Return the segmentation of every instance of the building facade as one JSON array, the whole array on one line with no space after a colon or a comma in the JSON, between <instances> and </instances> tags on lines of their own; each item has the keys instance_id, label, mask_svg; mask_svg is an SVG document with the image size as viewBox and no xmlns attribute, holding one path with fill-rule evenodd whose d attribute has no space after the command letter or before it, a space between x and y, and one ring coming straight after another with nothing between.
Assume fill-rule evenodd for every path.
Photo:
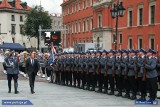
<instances>
[{"instance_id":1,"label":"building facade","mask_svg":"<svg viewBox=\"0 0 160 107\"><path fill-rule=\"evenodd\" d=\"M159 43L160 38L159 33L160 35L160 12L158 12L158 10L160 6L160 0L64 0L63 4L61 5L63 10L63 24L66 25L67 31L67 35L66 39L67 43L67 47L72 46L76 43L89 42L93 42L95 43L97 48L100 49L106 49L108 50L112 48L114 49L114 43L116 39L117 41L117 49L138 49L142 48L146 49L151 48L155 50L158 50L160 45L160 41ZM114 38L115 33L116 29L115 27L116 25L116 19L112 19L111 16L110 10L112 9L114 3L118 3L119 2L123 2L123 6L124 6L126 10L124 15L123 17L119 17L118 24L118 31L117 38ZM88 41L84 38L89 38ZM89 2L89 5L85 5L88 4Z\"/></svg>"},{"instance_id":2,"label":"building facade","mask_svg":"<svg viewBox=\"0 0 160 107\"><path fill-rule=\"evenodd\" d=\"M92 34L93 22L93 9L92 11L93 0L64 0L61 6L62 6L63 24L63 25L66 30L65 35L62 40L63 46L64 48L68 47L72 47L77 43L86 43L93 42Z\"/></svg>"},{"instance_id":3,"label":"building facade","mask_svg":"<svg viewBox=\"0 0 160 107\"><path fill-rule=\"evenodd\" d=\"M21 2L21 0L0 0L0 44L5 43L19 43L27 48L37 48L37 39L35 38L31 38L26 35L24 35L24 24L26 19L26 15L30 13L31 9L27 4L26 2Z\"/></svg>"},{"instance_id":4,"label":"building facade","mask_svg":"<svg viewBox=\"0 0 160 107\"><path fill-rule=\"evenodd\" d=\"M160 6L160 0L129 0L131 1L125 0L120 0L123 1L123 4L126 9L125 16L119 19L118 36L118 47L123 49L124 48L129 48L138 49L142 48L146 49L151 48L155 50L158 50L160 45L160 41L159 43L160 38L159 33L160 35L160 12L158 12L158 10ZM115 21L114 19L114 23L115 25ZM113 29L115 29L114 26ZM113 33L114 35L114 32Z\"/></svg>"}]
</instances>

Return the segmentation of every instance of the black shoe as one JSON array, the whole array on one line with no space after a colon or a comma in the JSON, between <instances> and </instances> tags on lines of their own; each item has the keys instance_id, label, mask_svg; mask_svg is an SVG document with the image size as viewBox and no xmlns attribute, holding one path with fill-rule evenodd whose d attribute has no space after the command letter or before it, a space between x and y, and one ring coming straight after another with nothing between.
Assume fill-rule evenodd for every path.
<instances>
[{"instance_id":1,"label":"black shoe","mask_svg":"<svg viewBox=\"0 0 160 107\"><path fill-rule=\"evenodd\" d=\"M110 93L107 94L109 95L114 95L114 92L110 92Z\"/></svg>"},{"instance_id":2,"label":"black shoe","mask_svg":"<svg viewBox=\"0 0 160 107\"><path fill-rule=\"evenodd\" d=\"M132 95L130 99L132 100L136 100L137 99L135 95L133 95L133 97Z\"/></svg>"},{"instance_id":3,"label":"black shoe","mask_svg":"<svg viewBox=\"0 0 160 107\"><path fill-rule=\"evenodd\" d=\"M9 93L11 93L10 89L8 92Z\"/></svg>"},{"instance_id":4,"label":"black shoe","mask_svg":"<svg viewBox=\"0 0 160 107\"><path fill-rule=\"evenodd\" d=\"M80 85L78 85L77 88L80 88Z\"/></svg>"},{"instance_id":5,"label":"black shoe","mask_svg":"<svg viewBox=\"0 0 160 107\"><path fill-rule=\"evenodd\" d=\"M119 93L114 96L120 97L118 96L122 96L122 93Z\"/></svg>"},{"instance_id":6,"label":"black shoe","mask_svg":"<svg viewBox=\"0 0 160 107\"><path fill-rule=\"evenodd\" d=\"M147 99L145 97L141 97L138 99L136 100L144 101Z\"/></svg>"},{"instance_id":7,"label":"black shoe","mask_svg":"<svg viewBox=\"0 0 160 107\"><path fill-rule=\"evenodd\" d=\"M73 87L76 87L76 85L73 85Z\"/></svg>"},{"instance_id":8,"label":"black shoe","mask_svg":"<svg viewBox=\"0 0 160 107\"><path fill-rule=\"evenodd\" d=\"M88 87L84 90L90 90L90 87L86 86Z\"/></svg>"},{"instance_id":9,"label":"black shoe","mask_svg":"<svg viewBox=\"0 0 160 107\"><path fill-rule=\"evenodd\" d=\"M20 91L15 91L15 94L18 94L19 92Z\"/></svg>"},{"instance_id":10,"label":"black shoe","mask_svg":"<svg viewBox=\"0 0 160 107\"><path fill-rule=\"evenodd\" d=\"M91 91L95 91L95 88L92 87L90 90Z\"/></svg>"},{"instance_id":11,"label":"black shoe","mask_svg":"<svg viewBox=\"0 0 160 107\"><path fill-rule=\"evenodd\" d=\"M95 92L102 93L102 89L99 89Z\"/></svg>"},{"instance_id":12,"label":"black shoe","mask_svg":"<svg viewBox=\"0 0 160 107\"><path fill-rule=\"evenodd\" d=\"M108 90L106 88L103 92L104 94L108 94Z\"/></svg>"},{"instance_id":13,"label":"black shoe","mask_svg":"<svg viewBox=\"0 0 160 107\"><path fill-rule=\"evenodd\" d=\"M130 95L128 94L123 95L125 96L121 96L124 98L130 98Z\"/></svg>"}]
</instances>

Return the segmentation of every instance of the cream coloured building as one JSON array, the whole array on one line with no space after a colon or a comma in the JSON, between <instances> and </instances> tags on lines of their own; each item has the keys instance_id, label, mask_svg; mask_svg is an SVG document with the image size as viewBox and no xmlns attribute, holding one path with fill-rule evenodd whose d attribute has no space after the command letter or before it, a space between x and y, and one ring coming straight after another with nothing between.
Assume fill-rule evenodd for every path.
<instances>
[{"instance_id":1,"label":"cream coloured building","mask_svg":"<svg viewBox=\"0 0 160 107\"><path fill-rule=\"evenodd\" d=\"M21 2L21 0L0 0L0 44L5 43L19 43L27 48L36 48L37 46L37 39L35 38L29 38L28 36L24 35L24 25L26 17L26 13L27 14L29 13L31 9L27 4L26 2ZM45 42L41 41L41 44L44 45L43 43ZM41 46L44 47L46 46Z\"/></svg>"}]
</instances>

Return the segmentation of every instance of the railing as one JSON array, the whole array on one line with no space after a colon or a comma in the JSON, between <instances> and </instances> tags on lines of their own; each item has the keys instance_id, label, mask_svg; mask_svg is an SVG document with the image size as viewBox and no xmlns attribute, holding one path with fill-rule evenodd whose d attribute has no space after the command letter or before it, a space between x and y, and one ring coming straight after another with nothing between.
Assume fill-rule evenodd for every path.
<instances>
[{"instance_id":1,"label":"railing","mask_svg":"<svg viewBox=\"0 0 160 107\"><path fill-rule=\"evenodd\" d=\"M98 0L94 2L93 3L93 7L95 7L108 2L109 3L113 0Z\"/></svg>"}]
</instances>

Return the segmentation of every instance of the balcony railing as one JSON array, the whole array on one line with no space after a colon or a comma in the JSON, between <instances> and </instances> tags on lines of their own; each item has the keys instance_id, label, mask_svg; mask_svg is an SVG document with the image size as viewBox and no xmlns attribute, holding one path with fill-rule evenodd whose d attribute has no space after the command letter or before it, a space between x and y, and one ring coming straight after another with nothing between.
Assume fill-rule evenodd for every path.
<instances>
[{"instance_id":1,"label":"balcony railing","mask_svg":"<svg viewBox=\"0 0 160 107\"><path fill-rule=\"evenodd\" d=\"M113 1L111 0L98 0L94 2L93 3L93 7L96 7L103 4L110 3Z\"/></svg>"}]
</instances>

